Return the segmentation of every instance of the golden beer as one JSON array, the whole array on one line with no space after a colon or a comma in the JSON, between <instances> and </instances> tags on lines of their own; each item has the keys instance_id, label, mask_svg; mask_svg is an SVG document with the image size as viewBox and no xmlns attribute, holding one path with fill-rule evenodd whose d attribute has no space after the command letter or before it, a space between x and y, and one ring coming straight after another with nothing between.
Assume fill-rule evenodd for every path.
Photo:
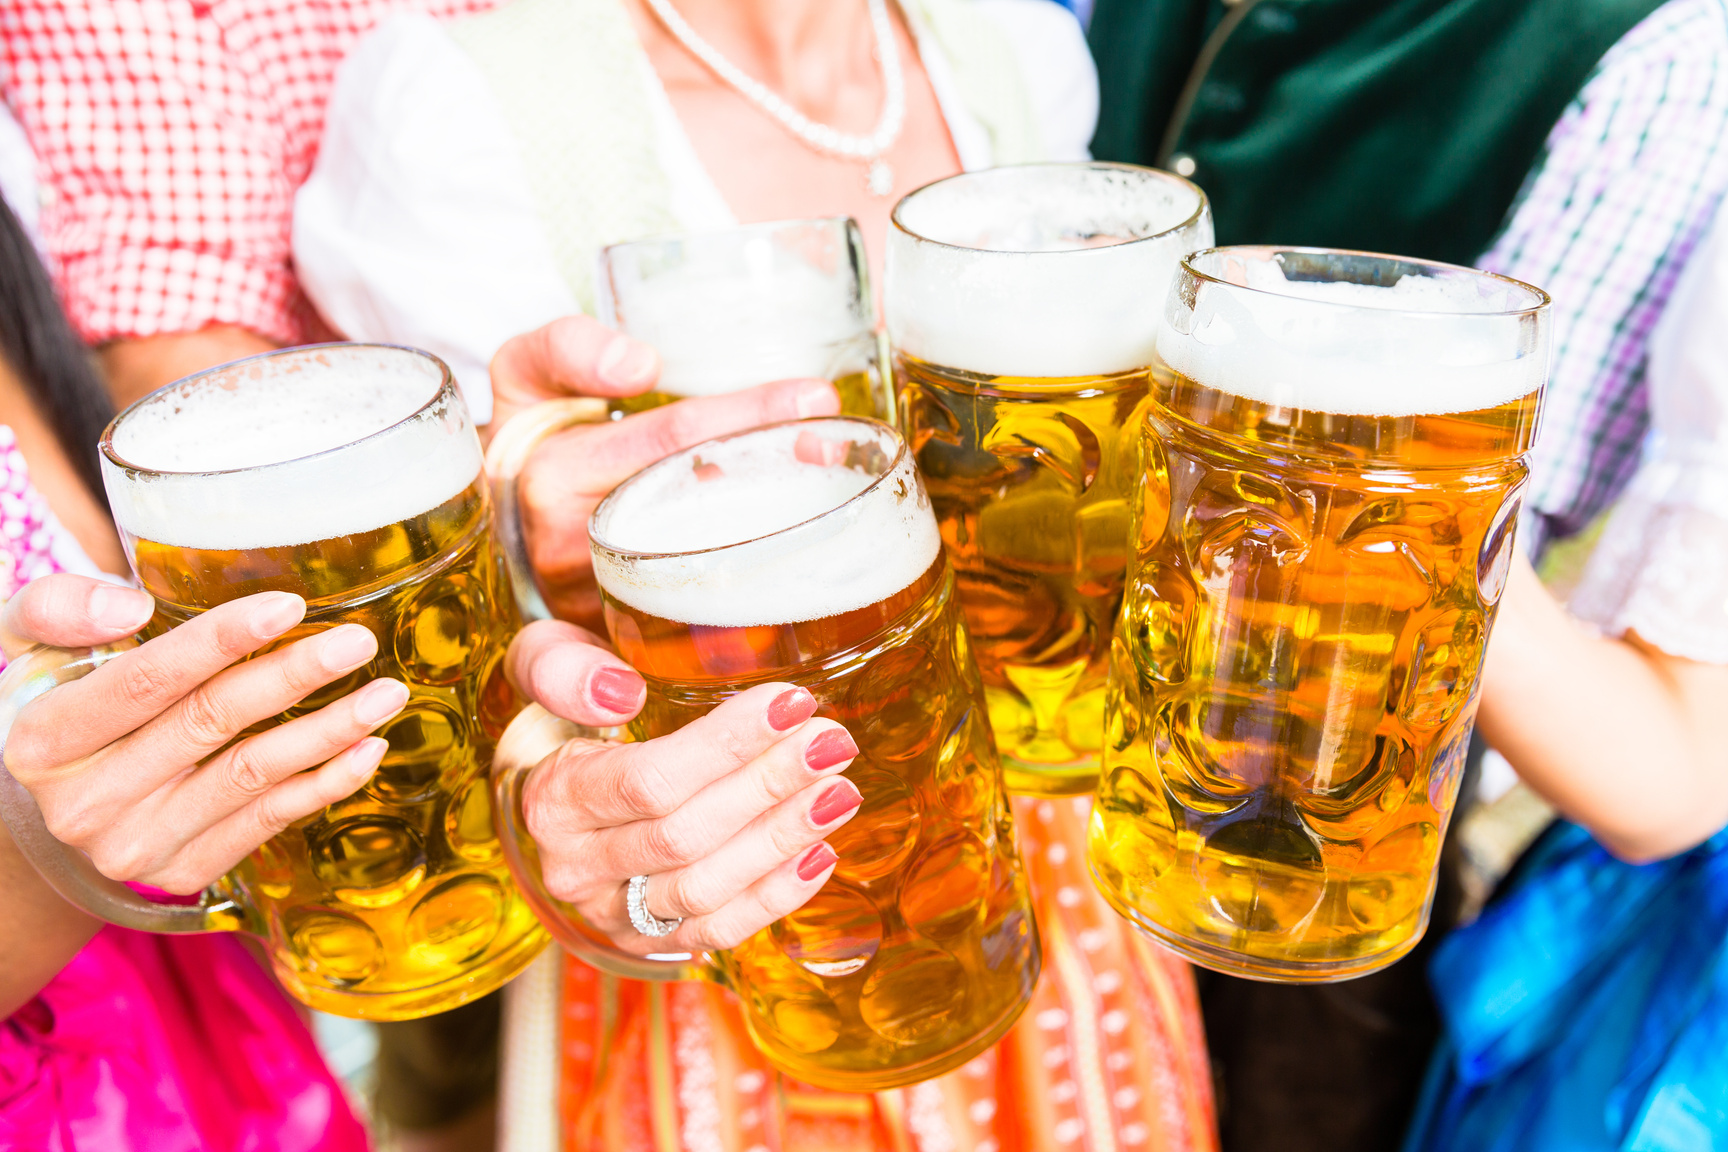
<instances>
[{"instance_id":1,"label":"golden beer","mask_svg":"<svg viewBox=\"0 0 1728 1152\"><path fill-rule=\"evenodd\" d=\"M119 526L141 584L158 600L151 636L225 601L267 590L294 592L308 601L305 621L272 648L341 623L361 623L379 639L374 661L251 731L313 711L377 677L400 678L412 693L404 711L378 731L391 747L368 785L347 799L290 826L217 884L211 895L244 909L247 928L267 936L276 973L292 994L318 1009L379 1020L411 1018L448 1009L496 988L524 966L547 941L506 869L493 827L487 769L496 740L521 704L503 674L505 647L519 623L511 587L488 527L489 503L475 434L449 376L436 359L405 349L333 346L276 354L217 369L149 397L119 418L104 441L104 471Z\"/></svg>"},{"instance_id":2,"label":"golden beer","mask_svg":"<svg viewBox=\"0 0 1728 1152\"><path fill-rule=\"evenodd\" d=\"M1011 791L1050 795L1090 791L1097 778L1111 629L1121 601L1131 533L1130 500L1138 478L1138 431L1145 413L1159 302L1181 254L1212 243L1210 216L1203 193L1178 177L1125 165L1078 164L1013 167L953 177L912 193L895 209L888 253L886 298L902 427L917 456L955 572Z\"/></svg>"},{"instance_id":3,"label":"golden beer","mask_svg":"<svg viewBox=\"0 0 1728 1152\"><path fill-rule=\"evenodd\" d=\"M830 379L839 395L842 414L882 419L887 413L886 384L876 366L876 342L872 335L867 345L862 343L841 351L847 360L856 363L867 361L869 366L837 372L831 367L818 368L812 365L789 376L767 377L755 383L765 383L802 375ZM685 395L656 389L639 395L612 399L608 405L613 419L654 409L689 397Z\"/></svg>"},{"instance_id":4,"label":"golden beer","mask_svg":"<svg viewBox=\"0 0 1728 1152\"><path fill-rule=\"evenodd\" d=\"M595 514L591 536L609 631L620 653L648 680L647 704L630 729L641 740L672 732L753 684L784 680L810 688L822 714L844 723L861 750L846 774L864 796L860 812L827 839L840 857L832 878L804 907L715 959L720 977L741 996L754 1041L775 1064L797 1080L866 1092L923 1080L959 1066L1003 1035L1029 999L1040 965L1039 943L975 667L929 506L899 438L883 425L858 420L818 420L779 425L703 445L653 466L614 492ZM667 555L674 540L693 551Z\"/></svg>"},{"instance_id":5,"label":"golden beer","mask_svg":"<svg viewBox=\"0 0 1728 1152\"><path fill-rule=\"evenodd\" d=\"M1104 894L1123 914L1196 963L1240 975L1291 982L1344 979L1384 966L1414 946L1427 922L1438 857L1473 726L1479 670L1505 576L1546 365L1546 296L1524 285L1463 269L1358 254L1231 248L1191 256L1172 290L1146 427L1134 557L1113 648L1103 773L1090 835L1089 862Z\"/></svg>"},{"instance_id":6,"label":"golden beer","mask_svg":"<svg viewBox=\"0 0 1728 1152\"><path fill-rule=\"evenodd\" d=\"M839 391L844 413L891 420L891 396L882 372L861 232L849 217L752 224L709 232L675 234L615 244L601 250L597 288L601 321L654 347L661 357L661 374L655 391L611 402L615 418L693 396L719 395L778 380L803 377L830 379Z\"/></svg>"}]
</instances>

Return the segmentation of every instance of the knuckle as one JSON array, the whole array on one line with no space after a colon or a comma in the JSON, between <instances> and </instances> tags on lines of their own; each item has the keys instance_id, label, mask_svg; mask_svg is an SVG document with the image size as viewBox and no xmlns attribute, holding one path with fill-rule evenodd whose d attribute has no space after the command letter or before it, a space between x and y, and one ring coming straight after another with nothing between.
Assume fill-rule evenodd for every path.
<instances>
[{"instance_id":1,"label":"knuckle","mask_svg":"<svg viewBox=\"0 0 1728 1152\"><path fill-rule=\"evenodd\" d=\"M62 843L89 852L103 851L105 847L101 842L101 832L110 823L105 814L97 811L91 806L74 800L69 802L57 799L40 804L45 827L51 835Z\"/></svg>"},{"instance_id":2,"label":"knuckle","mask_svg":"<svg viewBox=\"0 0 1728 1152\"><path fill-rule=\"evenodd\" d=\"M522 808L525 825L534 838L566 836L585 831L594 824L586 799L594 791L599 757L616 746L605 742L573 738L546 757L530 771L522 787Z\"/></svg>"},{"instance_id":3,"label":"knuckle","mask_svg":"<svg viewBox=\"0 0 1728 1152\"><path fill-rule=\"evenodd\" d=\"M720 752L726 759L739 763L746 763L755 758L761 749L760 742L744 731L730 727L721 729L715 742Z\"/></svg>"},{"instance_id":4,"label":"knuckle","mask_svg":"<svg viewBox=\"0 0 1728 1152\"><path fill-rule=\"evenodd\" d=\"M117 662L121 667L120 688L126 697L152 711L161 711L177 697L179 687L172 672L149 655L141 653L138 659L122 659Z\"/></svg>"},{"instance_id":5,"label":"knuckle","mask_svg":"<svg viewBox=\"0 0 1728 1152\"><path fill-rule=\"evenodd\" d=\"M586 891L581 871L562 862L550 860L543 856L542 880L547 891L554 899L574 905L582 901Z\"/></svg>"},{"instance_id":6,"label":"knuckle","mask_svg":"<svg viewBox=\"0 0 1728 1152\"><path fill-rule=\"evenodd\" d=\"M780 860L788 859L812 841L812 835L803 824L802 817L796 820L775 820L768 822L765 833L775 859Z\"/></svg>"},{"instance_id":7,"label":"knuckle","mask_svg":"<svg viewBox=\"0 0 1728 1152\"><path fill-rule=\"evenodd\" d=\"M705 917L717 911L726 903L724 897L713 884L708 882L693 871L686 870L664 878L667 889L665 900L683 917Z\"/></svg>"},{"instance_id":8,"label":"knuckle","mask_svg":"<svg viewBox=\"0 0 1728 1152\"><path fill-rule=\"evenodd\" d=\"M4 752L5 766L19 782L27 786L56 762L56 726L40 719L42 713L34 701L17 718L6 740Z\"/></svg>"},{"instance_id":9,"label":"knuckle","mask_svg":"<svg viewBox=\"0 0 1728 1152\"><path fill-rule=\"evenodd\" d=\"M285 830L299 814L285 810L278 794L270 789L267 781L259 790L263 793L252 803L251 816L260 840L271 838Z\"/></svg>"},{"instance_id":10,"label":"knuckle","mask_svg":"<svg viewBox=\"0 0 1728 1152\"><path fill-rule=\"evenodd\" d=\"M642 850L655 871L667 871L693 864L700 857L692 843L692 838L678 822L667 819L661 819L649 824L642 831Z\"/></svg>"},{"instance_id":11,"label":"knuckle","mask_svg":"<svg viewBox=\"0 0 1728 1152\"><path fill-rule=\"evenodd\" d=\"M180 720L189 742L197 746L217 746L227 741L239 728L227 707L206 683L193 690L183 699L180 709Z\"/></svg>"},{"instance_id":12,"label":"knuckle","mask_svg":"<svg viewBox=\"0 0 1728 1152\"><path fill-rule=\"evenodd\" d=\"M148 869L148 861L140 845L130 838L124 838L118 842L110 840L84 848L98 872L111 880L131 881L140 879Z\"/></svg>"},{"instance_id":13,"label":"knuckle","mask_svg":"<svg viewBox=\"0 0 1728 1152\"><path fill-rule=\"evenodd\" d=\"M661 774L648 761L634 761L618 777L615 787L618 801L625 810L640 819L658 820L671 815L677 807Z\"/></svg>"},{"instance_id":14,"label":"knuckle","mask_svg":"<svg viewBox=\"0 0 1728 1152\"><path fill-rule=\"evenodd\" d=\"M249 740L236 745L229 756L225 772L226 781L235 794L246 797L259 797L258 803L261 813L272 806L266 793L276 782L268 764L260 755L255 741Z\"/></svg>"},{"instance_id":15,"label":"knuckle","mask_svg":"<svg viewBox=\"0 0 1728 1152\"><path fill-rule=\"evenodd\" d=\"M578 831L579 824L570 802L570 791L561 777L569 770L560 756L542 764L530 773L523 785L521 804L523 824L531 837L543 847L555 846Z\"/></svg>"}]
</instances>

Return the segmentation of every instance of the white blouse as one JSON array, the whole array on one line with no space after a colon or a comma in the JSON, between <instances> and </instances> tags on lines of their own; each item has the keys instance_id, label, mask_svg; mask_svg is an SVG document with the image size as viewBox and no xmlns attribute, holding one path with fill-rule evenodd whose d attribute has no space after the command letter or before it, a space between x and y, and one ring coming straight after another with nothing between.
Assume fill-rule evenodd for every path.
<instances>
[{"instance_id":1,"label":"white blouse","mask_svg":"<svg viewBox=\"0 0 1728 1152\"><path fill-rule=\"evenodd\" d=\"M477 65L432 17L408 14L385 23L358 44L339 70L317 165L296 198L293 241L297 275L325 319L347 338L409 344L430 350L450 363L478 423L492 414L488 364L507 338L579 310L574 295L558 271L511 127ZM1082 30L1072 14L1050 0L968 0L995 23L1014 50L1048 160L1085 160L1098 110L1097 78ZM711 230L736 224L736 218L700 161L656 75L647 68L644 81L655 124L657 157L670 185L672 215L685 230ZM919 53L964 169L992 165L990 137L962 102L950 65L932 36L918 32Z\"/></svg>"},{"instance_id":2,"label":"white blouse","mask_svg":"<svg viewBox=\"0 0 1728 1152\"><path fill-rule=\"evenodd\" d=\"M1634 629L1642 639L1672 654L1707 663L1728 664L1728 214L1722 214L1687 264L1651 340L1647 375L1653 431L1639 470L1613 510L1570 604L1573 613L1615 637Z\"/></svg>"}]
</instances>

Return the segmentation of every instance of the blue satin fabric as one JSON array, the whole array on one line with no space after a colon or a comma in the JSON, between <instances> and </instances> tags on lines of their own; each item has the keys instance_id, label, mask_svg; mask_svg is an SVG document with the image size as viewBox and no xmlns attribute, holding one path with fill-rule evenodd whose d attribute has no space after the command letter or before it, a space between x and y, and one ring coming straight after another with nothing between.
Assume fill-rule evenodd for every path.
<instances>
[{"instance_id":1,"label":"blue satin fabric","mask_svg":"<svg viewBox=\"0 0 1728 1152\"><path fill-rule=\"evenodd\" d=\"M1576 824L1560 823L1549 829L1521 864L1507 889L1475 923L1455 933L1438 948L1429 970L1446 1026L1404 1152L1720 1152L1728 1147L1728 829L1687 854L1639 867L1615 860Z\"/></svg>"}]
</instances>

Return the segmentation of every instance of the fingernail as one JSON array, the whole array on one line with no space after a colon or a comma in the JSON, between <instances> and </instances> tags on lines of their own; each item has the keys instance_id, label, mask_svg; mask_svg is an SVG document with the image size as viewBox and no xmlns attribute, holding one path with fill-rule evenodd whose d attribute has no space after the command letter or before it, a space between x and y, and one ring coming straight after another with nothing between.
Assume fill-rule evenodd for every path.
<instances>
[{"instance_id":1,"label":"fingernail","mask_svg":"<svg viewBox=\"0 0 1728 1152\"><path fill-rule=\"evenodd\" d=\"M843 464L850 446L847 442L830 440L812 431L807 430L800 433L794 444L794 457L802 462L827 467Z\"/></svg>"},{"instance_id":2,"label":"fingernail","mask_svg":"<svg viewBox=\"0 0 1728 1152\"><path fill-rule=\"evenodd\" d=\"M842 779L825 790L812 806L809 813L812 823L817 827L823 827L833 823L858 808L862 801L861 794L851 782Z\"/></svg>"},{"instance_id":3,"label":"fingernail","mask_svg":"<svg viewBox=\"0 0 1728 1152\"><path fill-rule=\"evenodd\" d=\"M288 630L303 619L305 608L304 600L294 594L281 592L259 593L259 599L253 609L253 621L258 632L262 635L272 637Z\"/></svg>"},{"instance_id":4,"label":"fingernail","mask_svg":"<svg viewBox=\"0 0 1728 1152\"><path fill-rule=\"evenodd\" d=\"M405 684L394 680L378 680L367 685L354 695L353 706L355 718L366 725L376 725L399 713L405 706L409 697L409 691Z\"/></svg>"},{"instance_id":5,"label":"fingernail","mask_svg":"<svg viewBox=\"0 0 1728 1152\"><path fill-rule=\"evenodd\" d=\"M858 747L845 729L829 729L817 735L807 747L805 755L806 764L812 771L821 771L857 757Z\"/></svg>"},{"instance_id":6,"label":"fingernail","mask_svg":"<svg viewBox=\"0 0 1728 1152\"><path fill-rule=\"evenodd\" d=\"M590 679L589 693L593 701L610 712L633 714L644 701L646 689L645 680L633 670L609 665L595 672Z\"/></svg>"},{"instance_id":7,"label":"fingernail","mask_svg":"<svg viewBox=\"0 0 1728 1152\"><path fill-rule=\"evenodd\" d=\"M108 585L99 585L90 591L87 605L90 616L105 627L135 631L147 623L153 610L153 602L147 594L131 589Z\"/></svg>"},{"instance_id":8,"label":"fingernail","mask_svg":"<svg viewBox=\"0 0 1728 1152\"><path fill-rule=\"evenodd\" d=\"M832 384L824 380L814 380L806 383L799 391L794 400L795 410L800 418L822 415L832 415L838 412L839 407L836 390Z\"/></svg>"},{"instance_id":9,"label":"fingernail","mask_svg":"<svg viewBox=\"0 0 1728 1152\"><path fill-rule=\"evenodd\" d=\"M656 366L657 356L649 346L617 334L603 349L596 362L596 375L603 381L616 387L633 387L648 382Z\"/></svg>"},{"instance_id":10,"label":"fingernail","mask_svg":"<svg viewBox=\"0 0 1728 1152\"><path fill-rule=\"evenodd\" d=\"M324 633L320 638L319 658L322 665L330 671L345 671L359 666L369 661L377 653L377 644L374 635L361 625L344 625Z\"/></svg>"},{"instance_id":11,"label":"fingernail","mask_svg":"<svg viewBox=\"0 0 1728 1152\"><path fill-rule=\"evenodd\" d=\"M795 868L800 879L806 881L813 880L837 862L838 857L834 850L824 842L808 850Z\"/></svg>"},{"instance_id":12,"label":"fingernail","mask_svg":"<svg viewBox=\"0 0 1728 1152\"><path fill-rule=\"evenodd\" d=\"M352 748L349 767L353 775L362 780L370 777L377 769L383 757L389 750L388 742L381 737L369 736L356 743Z\"/></svg>"},{"instance_id":13,"label":"fingernail","mask_svg":"<svg viewBox=\"0 0 1728 1152\"><path fill-rule=\"evenodd\" d=\"M783 692L770 703L767 710L767 718L770 725L775 731L787 731L801 724L812 716L816 710L817 704L812 694L804 688L794 688Z\"/></svg>"}]
</instances>

